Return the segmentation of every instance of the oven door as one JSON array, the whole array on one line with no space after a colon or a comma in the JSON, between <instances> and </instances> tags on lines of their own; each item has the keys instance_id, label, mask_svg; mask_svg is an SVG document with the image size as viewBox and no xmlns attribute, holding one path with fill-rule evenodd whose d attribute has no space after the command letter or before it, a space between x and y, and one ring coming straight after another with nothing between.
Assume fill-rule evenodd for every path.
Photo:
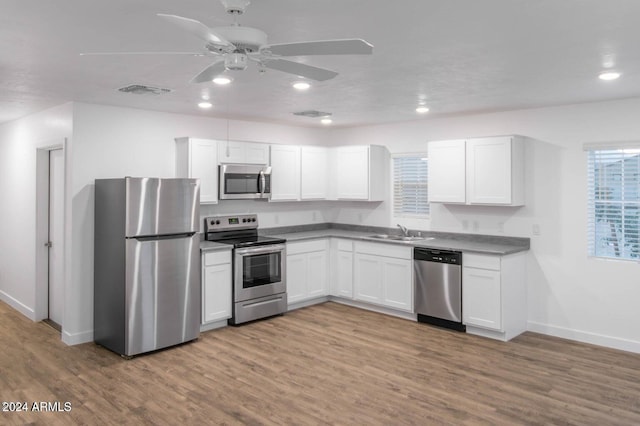
<instances>
[{"instance_id":1,"label":"oven door","mask_svg":"<svg viewBox=\"0 0 640 426\"><path fill-rule=\"evenodd\" d=\"M271 190L271 167L259 165L242 165L222 164L219 170L219 199L252 199L269 198Z\"/></svg>"},{"instance_id":2,"label":"oven door","mask_svg":"<svg viewBox=\"0 0 640 426\"><path fill-rule=\"evenodd\" d=\"M234 250L234 302L238 302L252 299L286 292L286 273L285 269L286 251L285 244L275 244L255 247L239 248Z\"/></svg>"}]
</instances>

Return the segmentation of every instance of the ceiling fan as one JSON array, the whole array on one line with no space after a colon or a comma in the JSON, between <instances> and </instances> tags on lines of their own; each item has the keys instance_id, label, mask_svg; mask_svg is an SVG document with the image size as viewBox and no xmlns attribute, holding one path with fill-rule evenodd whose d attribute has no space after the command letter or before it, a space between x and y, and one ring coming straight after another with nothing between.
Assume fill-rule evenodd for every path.
<instances>
[{"instance_id":1,"label":"ceiling fan","mask_svg":"<svg viewBox=\"0 0 640 426\"><path fill-rule=\"evenodd\" d=\"M250 62L255 62L261 73L271 69L318 81L324 81L335 77L338 73L334 71L284 59L282 57L323 55L371 54L373 49L371 44L361 39L341 39L273 44L267 44L267 33L255 28L241 26L236 18L243 14L251 0L220 0L229 15L234 15L234 24L227 26L210 28L200 21L171 14L158 14L159 17L204 41L204 53L215 56L216 60L191 79L191 83L209 82L226 70L233 71L245 70ZM155 52L132 52L128 54L151 54ZM166 52L170 53L188 53L186 52Z\"/></svg>"}]
</instances>

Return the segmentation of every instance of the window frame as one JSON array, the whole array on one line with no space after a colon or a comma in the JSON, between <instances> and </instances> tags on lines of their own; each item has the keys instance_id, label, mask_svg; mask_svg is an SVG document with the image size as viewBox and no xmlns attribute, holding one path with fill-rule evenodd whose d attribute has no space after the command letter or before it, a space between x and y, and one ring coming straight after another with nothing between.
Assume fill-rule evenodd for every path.
<instances>
[{"instance_id":1,"label":"window frame","mask_svg":"<svg viewBox=\"0 0 640 426\"><path fill-rule=\"evenodd\" d=\"M426 150L425 152L398 153L391 155L391 213L393 218L415 220L429 220L431 215L431 208L428 195L428 158ZM396 199L396 158L418 158L426 160L426 169L425 174L427 194L426 205L426 213L396 213L397 209Z\"/></svg>"},{"instance_id":2,"label":"window frame","mask_svg":"<svg viewBox=\"0 0 640 426\"><path fill-rule=\"evenodd\" d=\"M608 144L584 145L587 152L587 255L592 258L625 261L640 262L640 144L621 143L619 144ZM606 163L619 164L619 169L613 169L605 175L598 166ZM602 230L608 222L611 232L608 236L602 235L608 231ZM612 194L617 194L616 199L606 199ZM628 167L625 161L634 158ZM606 248L609 244L614 248ZM601 189L606 184L606 190Z\"/></svg>"}]
</instances>

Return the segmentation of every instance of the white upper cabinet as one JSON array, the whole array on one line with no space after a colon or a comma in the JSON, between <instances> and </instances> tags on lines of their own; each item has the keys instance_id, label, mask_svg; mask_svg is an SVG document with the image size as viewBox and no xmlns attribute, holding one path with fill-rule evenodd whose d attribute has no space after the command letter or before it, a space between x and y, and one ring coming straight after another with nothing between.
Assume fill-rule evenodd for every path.
<instances>
[{"instance_id":1,"label":"white upper cabinet","mask_svg":"<svg viewBox=\"0 0 640 426\"><path fill-rule=\"evenodd\" d=\"M389 167L390 159L388 150L384 146L367 145L365 146L349 146L339 147L335 149L336 160L335 183L336 198L346 200L381 201L388 197L389 179Z\"/></svg>"},{"instance_id":2,"label":"white upper cabinet","mask_svg":"<svg viewBox=\"0 0 640 426\"><path fill-rule=\"evenodd\" d=\"M324 147L312 146L300 146L300 199L305 200L321 200L328 198L328 149Z\"/></svg>"},{"instance_id":3,"label":"white upper cabinet","mask_svg":"<svg viewBox=\"0 0 640 426\"><path fill-rule=\"evenodd\" d=\"M524 138L517 136L499 136L497 137L475 138L466 140L438 141L430 142L428 146L429 170L429 200L433 202L487 205L524 206Z\"/></svg>"},{"instance_id":4,"label":"white upper cabinet","mask_svg":"<svg viewBox=\"0 0 640 426\"><path fill-rule=\"evenodd\" d=\"M467 200L469 204L503 205L519 206L524 205L524 144L522 139L514 137L488 137L468 140L466 146L467 178Z\"/></svg>"},{"instance_id":5,"label":"white upper cabinet","mask_svg":"<svg viewBox=\"0 0 640 426\"><path fill-rule=\"evenodd\" d=\"M220 141L218 145L218 163L249 164L269 164L269 145L264 143L236 141Z\"/></svg>"},{"instance_id":6,"label":"white upper cabinet","mask_svg":"<svg viewBox=\"0 0 640 426\"><path fill-rule=\"evenodd\" d=\"M272 173L271 174L271 201L295 201L300 200L300 147L296 146L282 145L271 145L270 149Z\"/></svg>"},{"instance_id":7,"label":"white upper cabinet","mask_svg":"<svg viewBox=\"0 0 640 426\"><path fill-rule=\"evenodd\" d=\"M449 141L434 141L428 143L428 181L429 201L433 202L452 203L465 203L466 197L466 186L465 179L466 175L465 164L465 140L451 140Z\"/></svg>"},{"instance_id":8,"label":"white upper cabinet","mask_svg":"<svg viewBox=\"0 0 640 426\"><path fill-rule=\"evenodd\" d=\"M176 177L183 178L196 178L200 179L200 200L201 204L214 204L218 202L218 178L217 141L213 140L190 138L176 138Z\"/></svg>"}]
</instances>

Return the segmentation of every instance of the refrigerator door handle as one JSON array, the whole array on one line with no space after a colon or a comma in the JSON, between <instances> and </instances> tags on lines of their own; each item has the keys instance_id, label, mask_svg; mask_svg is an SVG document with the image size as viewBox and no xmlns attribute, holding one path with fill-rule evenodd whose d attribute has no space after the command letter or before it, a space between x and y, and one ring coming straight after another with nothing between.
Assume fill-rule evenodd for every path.
<instances>
[{"instance_id":1,"label":"refrigerator door handle","mask_svg":"<svg viewBox=\"0 0 640 426\"><path fill-rule=\"evenodd\" d=\"M132 238L142 242L149 241L166 240L170 239L185 238L189 238L196 234L194 232L190 232L188 233L183 233L173 234L154 236L142 236L134 237Z\"/></svg>"}]
</instances>

